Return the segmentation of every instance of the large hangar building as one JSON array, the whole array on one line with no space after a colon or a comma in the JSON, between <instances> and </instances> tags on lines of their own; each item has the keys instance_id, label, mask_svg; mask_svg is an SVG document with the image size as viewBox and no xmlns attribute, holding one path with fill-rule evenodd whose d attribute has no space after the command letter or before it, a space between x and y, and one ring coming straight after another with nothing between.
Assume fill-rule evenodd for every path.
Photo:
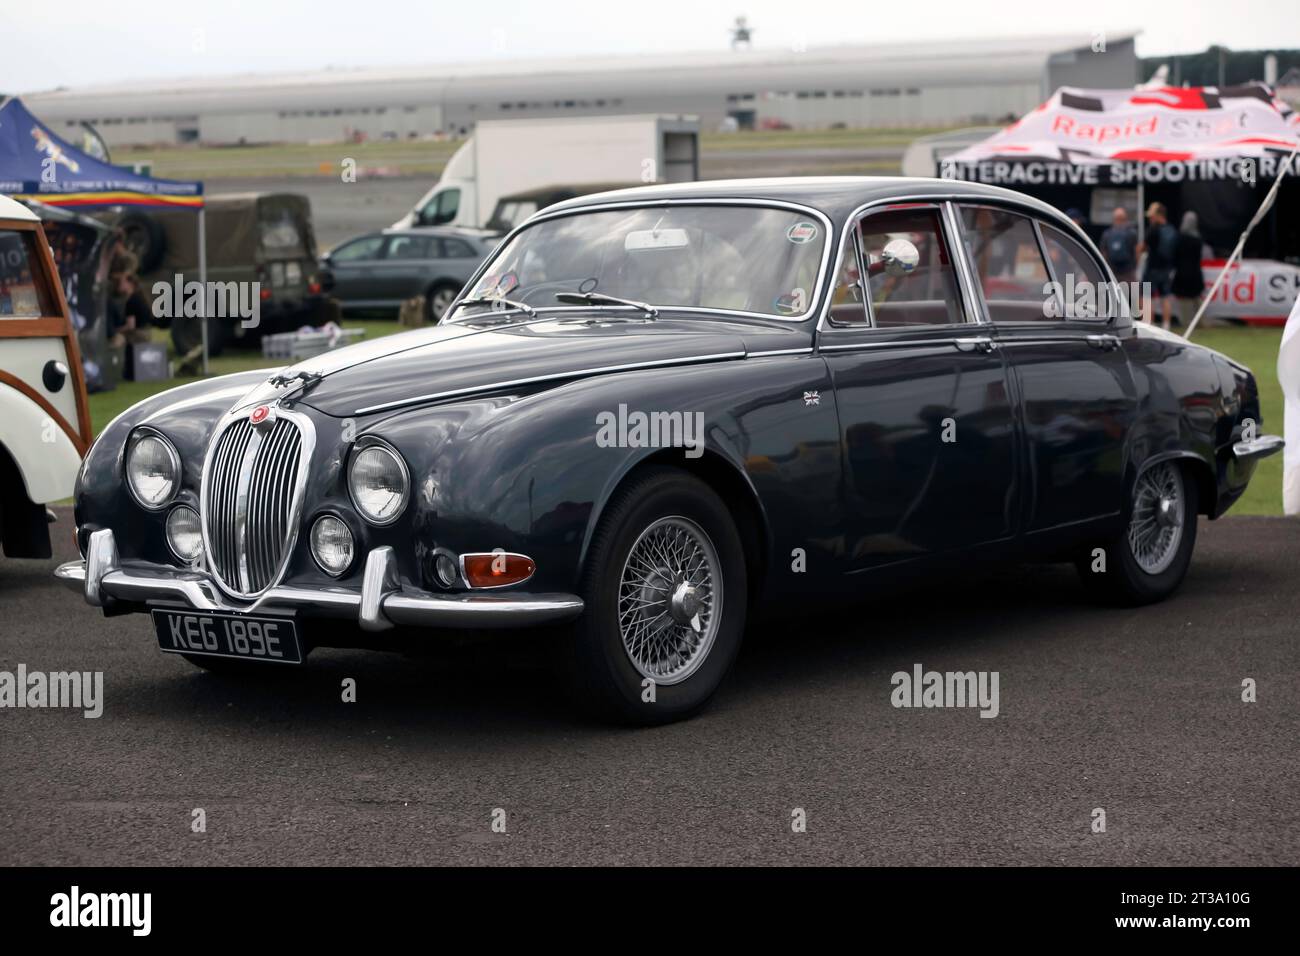
<instances>
[{"instance_id":1,"label":"large hangar building","mask_svg":"<svg viewBox=\"0 0 1300 956\"><path fill-rule=\"evenodd\" d=\"M802 128L983 124L1021 115L1062 85L1100 88L1133 86L1139 77L1133 32L1101 35L1040 36L888 45L849 45L798 50L745 49L675 54L504 61L397 68L338 69L296 74L256 74L128 83L24 93L28 108L56 130L91 123L108 144L311 142L465 134L481 119L652 113L697 114L707 130L731 121L743 129L782 124Z\"/></svg>"}]
</instances>

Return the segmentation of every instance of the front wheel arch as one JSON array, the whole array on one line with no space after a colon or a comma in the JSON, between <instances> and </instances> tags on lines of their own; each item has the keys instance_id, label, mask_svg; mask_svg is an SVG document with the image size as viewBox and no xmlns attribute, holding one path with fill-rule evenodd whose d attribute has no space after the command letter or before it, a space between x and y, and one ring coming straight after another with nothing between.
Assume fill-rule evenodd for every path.
<instances>
[{"instance_id":1,"label":"front wheel arch","mask_svg":"<svg viewBox=\"0 0 1300 956\"><path fill-rule=\"evenodd\" d=\"M747 475L715 451L708 449L698 458L686 458L680 448L658 450L632 463L607 489L588 519L577 567L577 576L581 577L588 561L593 535L609 505L619 490L635 480L646 470L658 467L672 467L698 478L719 495L727 506L741 538L745 557L750 608L762 592L769 564L770 529L758 495Z\"/></svg>"}]
</instances>

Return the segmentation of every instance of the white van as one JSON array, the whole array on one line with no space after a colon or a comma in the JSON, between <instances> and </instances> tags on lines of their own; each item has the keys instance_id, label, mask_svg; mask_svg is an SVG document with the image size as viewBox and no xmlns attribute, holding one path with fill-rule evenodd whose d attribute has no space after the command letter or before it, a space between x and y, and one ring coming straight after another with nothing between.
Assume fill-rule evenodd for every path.
<instances>
[{"instance_id":1,"label":"white van","mask_svg":"<svg viewBox=\"0 0 1300 956\"><path fill-rule=\"evenodd\" d=\"M37 215L12 199L0 195L0 548L7 557L46 558L51 556L48 503L71 497L81 461L91 441L91 426L79 351L51 250Z\"/></svg>"},{"instance_id":2,"label":"white van","mask_svg":"<svg viewBox=\"0 0 1300 956\"><path fill-rule=\"evenodd\" d=\"M439 180L402 219L392 225L396 228L432 225L485 227L502 196L553 185L597 182L666 183L695 181L699 178L699 121L696 116L640 115L483 121L478 123L471 137L451 156Z\"/></svg>"}]
</instances>

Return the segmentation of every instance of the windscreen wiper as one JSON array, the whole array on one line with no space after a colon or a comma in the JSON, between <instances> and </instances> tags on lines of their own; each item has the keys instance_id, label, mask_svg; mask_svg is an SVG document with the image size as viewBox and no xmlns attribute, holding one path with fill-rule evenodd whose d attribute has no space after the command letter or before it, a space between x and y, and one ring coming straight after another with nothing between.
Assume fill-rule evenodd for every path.
<instances>
[{"instance_id":1,"label":"windscreen wiper","mask_svg":"<svg viewBox=\"0 0 1300 956\"><path fill-rule=\"evenodd\" d=\"M557 292L554 297L560 302L596 305L602 304L609 305L624 305L642 310L651 317L656 317L659 309L648 303L595 292Z\"/></svg>"},{"instance_id":2,"label":"windscreen wiper","mask_svg":"<svg viewBox=\"0 0 1300 956\"><path fill-rule=\"evenodd\" d=\"M485 295L461 300L456 306L457 310L468 305L493 305L500 303L505 306L522 311L530 316L536 316L536 310L526 303L502 297Z\"/></svg>"}]
</instances>

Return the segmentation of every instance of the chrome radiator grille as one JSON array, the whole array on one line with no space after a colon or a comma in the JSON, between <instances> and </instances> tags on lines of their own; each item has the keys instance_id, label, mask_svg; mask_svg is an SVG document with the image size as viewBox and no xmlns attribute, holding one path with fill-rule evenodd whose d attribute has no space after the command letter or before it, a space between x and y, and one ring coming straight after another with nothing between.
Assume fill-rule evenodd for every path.
<instances>
[{"instance_id":1,"label":"chrome radiator grille","mask_svg":"<svg viewBox=\"0 0 1300 956\"><path fill-rule=\"evenodd\" d=\"M268 426L255 428L245 416L226 427L210 450L203 491L203 523L210 567L228 591L245 596L255 595L276 583L296 535L293 525L304 437L296 424L281 414Z\"/></svg>"}]
</instances>

